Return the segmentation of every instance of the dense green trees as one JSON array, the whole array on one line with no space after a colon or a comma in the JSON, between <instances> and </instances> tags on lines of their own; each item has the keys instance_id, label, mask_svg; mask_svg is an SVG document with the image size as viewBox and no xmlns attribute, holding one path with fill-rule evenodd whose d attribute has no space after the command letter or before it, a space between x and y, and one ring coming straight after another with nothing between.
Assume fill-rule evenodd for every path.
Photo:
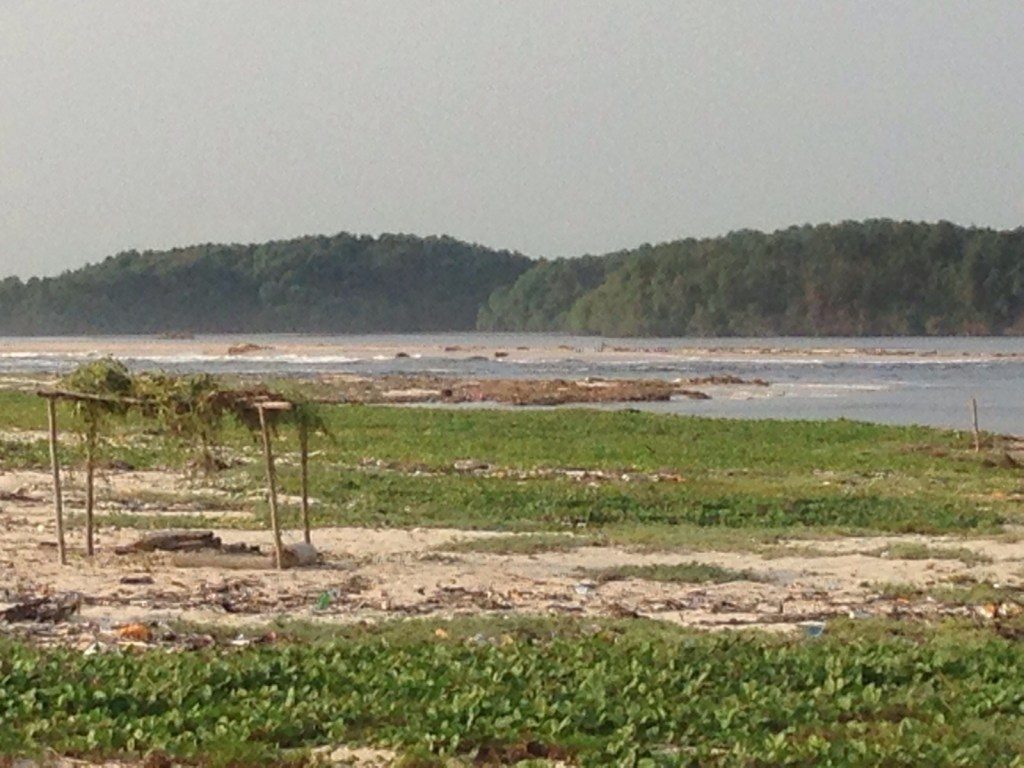
<instances>
[{"instance_id":1,"label":"dense green trees","mask_svg":"<svg viewBox=\"0 0 1024 768\"><path fill-rule=\"evenodd\" d=\"M442 237L422 238L390 234L375 238L342 234L332 237L312 237L254 245L203 245L163 252L123 253L99 263L52 279L8 280L0 283L0 334L29 334L271 331L348 332L474 329L479 308L496 288L510 283L533 263L528 258Z\"/></svg>"},{"instance_id":2,"label":"dense green trees","mask_svg":"<svg viewBox=\"0 0 1024 768\"><path fill-rule=\"evenodd\" d=\"M1024 332L1024 228L1008 232L957 227L946 222L931 224L871 220L830 225L793 227L770 234L742 230L720 238L682 240L604 257L605 269L601 276L593 259L543 262L521 276L512 287L496 292L481 312L481 327L505 330L558 330L609 335L823 335L994 334Z\"/></svg>"},{"instance_id":3,"label":"dense green trees","mask_svg":"<svg viewBox=\"0 0 1024 768\"><path fill-rule=\"evenodd\" d=\"M276 331L343 332L471 330L565 331L611 335L815 335L1024 333L1024 228L1004 232L951 225L871 220L830 225L792 227L769 234L743 230L718 238L681 240L602 256L536 261L443 237L420 238L401 235L312 237L254 245L204 245L164 252L126 253L53 279L0 280L0 334Z\"/></svg>"}]
</instances>

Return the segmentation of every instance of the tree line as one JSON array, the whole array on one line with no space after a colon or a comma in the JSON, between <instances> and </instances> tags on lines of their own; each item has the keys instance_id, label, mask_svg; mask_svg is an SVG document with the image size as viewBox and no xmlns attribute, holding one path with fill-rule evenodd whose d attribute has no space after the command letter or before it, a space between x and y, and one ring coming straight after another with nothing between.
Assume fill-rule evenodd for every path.
<instances>
[{"instance_id":1,"label":"tree line","mask_svg":"<svg viewBox=\"0 0 1024 768\"><path fill-rule=\"evenodd\" d=\"M497 287L511 283L533 264L527 257L442 237L422 238L404 235L360 236L341 234L331 237L305 237L256 245L201 245L165 251L126 252L53 278L9 279L0 282L0 333L10 335L163 333L168 332L330 332L441 331L474 328L479 308Z\"/></svg>"},{"instance_id":2,"label":"tree line","mask_svg":"<svg viewBox=\"0 0 1024 768\"><path fill-rule=\"evenodd\" d=\"M881 219L789 228L771 233L744 230L713 238L681 240L598 256L538 260L445 237L421 238L407 235L310 237L252 245L203 245L160 252L127 252L57 277L0 280L0 335L192 332L393 332L482 330L567 332L615 336L1024 334L1024 228L1008 231Z\"/></svg>"},{"instance_id":3,"label":"tree line","mask_svg":"<svg viewBox=\"0 0 1024 768\"><path fill-rule=\"evenodd\" d=\"M540 261L511 285L497 289L480 312L479 328L490 330L563 331L614 336L805 335L971 335L1024 333L1024 228L1008 231L883 220L795 227L770 233L744 230L715 238L681 240L593 258Z\"/></svg>"}]
</instances>

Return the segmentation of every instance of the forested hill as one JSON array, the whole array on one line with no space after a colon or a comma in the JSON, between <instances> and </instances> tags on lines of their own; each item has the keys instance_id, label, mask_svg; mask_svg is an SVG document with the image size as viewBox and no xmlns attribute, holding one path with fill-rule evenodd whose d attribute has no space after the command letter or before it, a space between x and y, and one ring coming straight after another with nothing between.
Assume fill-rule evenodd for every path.
<instances>
[{"instance_id":1,"label":"forested hill","mask_svg":"<svg viewBox=\"0 0 1024 768\"><path fill-rule=\"evenodd\" d=\"M682 240L596 258L540 261L509 287L497 290L480 313L479 328L490 330L554 330L614 336L1024 334L1024 228L1004 232L960 227L944 222L932 224L871 220L830 225L792 227L771 234L742 230L719 238Z\"/></svg>"},{"instance_id":2,"label":"forested hill","mask_svg":"<svg viewBox=\"0 0 1024 768\"><path fill-rule=\"evenodd\" d=\"M830 225L794 227L772 233L741 231L717 238L683 240L601 256L537 261L444 237L419 238L407 235L310 237L255 245L205 245L160 252L127 252L55 278L0 281L0 335L190 332L383 332L485 330L563 331L617 336L747 335L1024 334L1024 228L1004 232L951 225L871 220Z\"/></svg>"},{"instance_id":3,"label":"forested hill","mask_svg":"<svg viewBox=\"0 0 1024 768\"><path fill-rule=\"evenodd\" d=\"M353 332L473 330L480 307L497 287L510 284L534 263L525 257L443 237L382 236L378 238L341 234L331 237L306 237L257 245L203 245L161 252L126 252L56 278L21 280L11 278L0 283L0 335L190 332Z\"/></svg>"}]
</instances>

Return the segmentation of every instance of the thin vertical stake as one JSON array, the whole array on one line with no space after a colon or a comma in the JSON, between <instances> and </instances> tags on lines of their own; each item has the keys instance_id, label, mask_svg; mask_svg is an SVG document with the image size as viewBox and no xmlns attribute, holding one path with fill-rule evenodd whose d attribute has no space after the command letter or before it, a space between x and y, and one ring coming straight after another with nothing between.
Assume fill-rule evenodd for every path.
<instances>
[{"instance_id":1,"label":"thin vertical stake","mask_svg":"<svg viewBox=\"0 0 1024 768\"><path fill-rule=\"evenodd\" d=\"M275 564L278 570L283 569L283 547L280 529L277 504L276 479L270 435L265 412L262 407L257 406L260 422L265 458L271 519L275 545Z\"/></svg>"},{"instance_id":2,"label":"thin vertical stake","mask_svg":"<svg viewBox=\"0 0 1024 768\"><path fill-rule=\"evenodd\" d=\"M54 398L47 398L47 407L49 427L49 445L53 478L54 508L56 523L57 545L59 562L62 566L67 564L63 519L63 506L58 449L58 431L57 424L56 403Z\"/></svg>"},{"instance_id":3,"label":"thin vertical stake","mask_svg":"<svg viewBox=\"0 0 1024 768\"><path fill-rule=\"evenodd\" d=\"M974 443L974 449L976 453L980 452L980 434L978 420L978 414L977 401L975 397L972 397L971 402L972 420Z\"/></svg>"},{"instance_id":4,"label":"thin vertical stake","mask_svg":"<svg viewBox=\"0 0 1024 768\"><path fill-rule=\"evenodd\" d=\"M302 422L299 427L301 482L301 511L304 539L305 543L311 544L311 538L309 512L308 483L308 426Z\"/></svg>"},{"instance_id":5,"label":"thin vertical stake","mask_svg":"<svg viewBox=\"0 0 1024 768\"><path fill-rule=\"evenodd\" d=\"M95 439L91 437L87 440L86 475L86 553L89 558L94 555L94 482L95 460Z\"/></svg>"}]
</instances>

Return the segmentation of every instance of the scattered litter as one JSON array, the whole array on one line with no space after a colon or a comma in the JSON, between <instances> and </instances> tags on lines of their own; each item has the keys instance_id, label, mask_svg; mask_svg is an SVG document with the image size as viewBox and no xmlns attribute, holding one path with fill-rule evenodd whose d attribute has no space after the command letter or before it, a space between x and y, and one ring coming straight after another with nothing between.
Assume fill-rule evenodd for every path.
<instances>
[{"instance_id":1,"label":"scattered litter","mask_svg":"<svg viewBox=\"0 0 1024 768\"><path fill-rule=\"evenodd\" d=\"M1 612L0 619L7 622L42 622L55 623L64 621L70 616L80 611L82 600L81 595L75 591L59 595L42 597L23 601Z\"/></svg>"},{"instance_id":2,"label":"scattered litter","mask_svg":"<svg viewBox=\"0 0 1024 768\"><path fill-rule=\"evenodd\" d=\"M824 632L826 626L824 622L810 622L803 625L803 630L805 635L810 638L816 638L821 636Z\"/></svg>"},{"instance_id":3,"label":"scattered litter","mask_svg":"<svg viewBox=\"0 0 1024 768\"><path fill-rule=\"evenodd\" d=\"M153 638L153 634L150 628L144 624L138 623L129 623L116 628L115 630L118 637L125 640L146 643L150 642Z\"/></svg>"},{"instance_id":4,"label":"scattered litter","mask_svg":"<svg viewBox=\"0 0 1024 768\"><path fill-rule=\"evenodd\" d=\"M4 491L0 490L0 501L11 502L34 503L41 503L45 500L41 497L33 496L19 489L12 491Z\"/></svg>"},{"instance_id":5,"label":"scattered litter","mask_svg":"<svg viewBox=\"0 0 1024 768\"><path fill-rule=\"evenodd\" d=\"M588 596L592 594L598 584L592 581L584 581L575 585L575 592L582 596Z\"/></svg>"},{"instance_id":6,"label":"scattered litter","mask_svg":"<svg viewBox=\"0 0 1024 768\"><path fill-rule=\"evenodd\" d=\"M259 545L251 545L244 543L234 543L232 544L221 544L220 551L225 554L251 554L258 555L263 554Z\"/></svg>"},{"instance_id":7,"label":"scattered litter","mask_svg":"<svg viewBox=\"0 0 1024 768\"><path fill-rule=\"evenodd\" d=\"M453 469L459 472L464 472L485 471L491 468L489 463L483 461L472 459L464 459L462 460L458 460L453 463Z\"/></svg>"}]
</instances>

